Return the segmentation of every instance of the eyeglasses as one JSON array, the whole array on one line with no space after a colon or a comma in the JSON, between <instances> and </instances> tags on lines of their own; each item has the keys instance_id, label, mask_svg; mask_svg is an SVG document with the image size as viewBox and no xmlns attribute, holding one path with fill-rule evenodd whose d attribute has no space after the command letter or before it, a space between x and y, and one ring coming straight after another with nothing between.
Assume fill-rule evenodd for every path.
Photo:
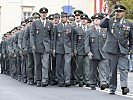
<instances>
[{"instance_id":1,"label":"eyeglasses","mask_svg":"<svg viewBox=\"0 0 133 100\"><path fill-rule=\"evenodd\" d=\"M116 10L116 12L117 12L121 13L125 11L121 10Z\"/></svg>"}]
</instances>

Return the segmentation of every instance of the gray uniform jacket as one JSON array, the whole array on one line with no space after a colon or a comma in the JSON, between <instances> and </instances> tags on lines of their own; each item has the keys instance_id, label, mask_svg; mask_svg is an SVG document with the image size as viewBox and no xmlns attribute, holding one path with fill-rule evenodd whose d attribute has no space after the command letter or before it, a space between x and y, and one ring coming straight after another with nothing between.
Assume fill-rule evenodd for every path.
<instances>
[{"instance_id":1,"label":"gray uniform jacket","mask_svg":"<svg viewBox=\"0 0 133 100\"><path fill-rule=\"evenodd\" d=\"M32 47L30 42L31 38L30 33L31 35L31 26L28 26L26 29L26 31L24 35L24 38L23 38L25 42L24 41L25 45L24 49L28 50L27 51L27 53L32 53Z\"/></svg>"},{"instance_id":2,"label":"gray uniform jacket","mask_svg":"<svg viewBox=\"0 0 133 100\"><path fill-rule=\"evenodd\" d=\"M93 59L96 59L101 60L102 59L106 59L106 55L104 51L102 49L106 40L106 30L101 28L99 31L99 33L96 29L94 25L93 27L92 27L88 30L87 30L85 42L85 52L87 53L92 52L93 56L92 60Z\"/></svg>"},{"instance_id":3,"label":"gray uniform jacket","mask_svg":"<svg viewBox=\"0 0 133 100\"><path fill-rule=\"evenodd\" d=\"M75 27L74 32L74 49L78 50L77 51L77 54L80 55L86 55L85 50L85 39L86 31L83 30L82 27Z\"/></svg>"},{"instance_id":4,"label":"gray uniform jacket","mask_svg":"<svg viewBox=\"0 0 133 100\"><path fill-rule=\"evenodd\" d=\"M53 24L47 20L46 23L45 27L42 22L40 21L42 20L37 20L33 22L31 28L32 26L31 33L32 34L31 41L31 45L34 46L35 46L35 52L39 53L43 53L45 49L46 52L50 52L51 48L52 48L53 38Z\"/></svg>"},{"instance_id":5,"label":"gray uniform jacket","mask_svg":"<svg viewBox=\"0 0 133 100\"><path fill-rule=\"evenodd\" d=\"M107 39L103 48L104 51L109 53L116 54L119 52L123 54L128 54L129 50L129 46L132 51L133 49L133 24L127 20L125 19L124 18L121 24L120 21L115 18L111 18L111 19L104 18L101 22L100 26L104 28L107 28ZM128 42L129 40L129 44L128 46Z\"/></svg>"},{"instance_id":6,"label":"gray uniform jacket","mask_svg":"<svg viewBox=\"0 0 133 100\"><path fill-rule=\"evenodd\" d=\"M25 30L21 30L18 35L18 48L21 52L23 49L24 45L23 41L23 37L25 32Z\"/></svg>"},{"instance_id":7,"label":"gray uniform jacket","mask_svg":"<svg viewBox=\"0 0 133 100\"><path fill-rule=\"evenodd\" d=\"M69 24L67 24L67 25L63 27L63 25L64 24L60 23L56 25L54 29L54 40L53 49L57 51L55 52L61 54L70 53L71 54L73 50L72 46L73 48L73 27Z\"/></svg>"}]
</instances>

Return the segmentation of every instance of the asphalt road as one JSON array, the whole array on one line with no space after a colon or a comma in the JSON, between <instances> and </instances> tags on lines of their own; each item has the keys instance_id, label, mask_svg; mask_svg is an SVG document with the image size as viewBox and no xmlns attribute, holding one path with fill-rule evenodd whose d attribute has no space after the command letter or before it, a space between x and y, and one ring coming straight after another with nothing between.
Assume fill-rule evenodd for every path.
<instances>
[{"instance_id":1,"label":"asphalt road","mask_svg":"<svg viewBox=\"0 0 133 100\"><path fill-rule=\"evenodd\" d=\"M130 89L130 93L128 95L124 96L121 95L121 91L119 83L119 79L118 82L118 88L116 92L116 95L109 95L109 90L107 89L103 91L101 91L98 87L97 90L90 90L90 88L82 87L76 87L78 86L72 87L67 87L69 88L64 87L50 86L46 87L42 87L30 86L26 84L24 84L8 76L0 74L0 100L133 100L133 73L129 73L129 79L128 84ZM119 78L119 73L118 75L118 80Z\"/></svg>"}]
</instances>

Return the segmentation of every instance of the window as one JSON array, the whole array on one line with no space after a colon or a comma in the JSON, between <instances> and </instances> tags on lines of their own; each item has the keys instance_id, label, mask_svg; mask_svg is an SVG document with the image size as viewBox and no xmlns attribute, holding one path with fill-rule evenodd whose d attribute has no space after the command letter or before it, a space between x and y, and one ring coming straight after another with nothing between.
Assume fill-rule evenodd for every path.
<instances>
[{"instance_id":1,"label":"window","mask_svg":"<svg viewBox=\"0 0 133 100\"><path fill-rule=\"evenodd\" d=\"M31 16L31 12L23 12L23 20L24 20Z\"/></svg>"},{"instance_id":2,"label":"window","mask_svg":"<svg viewBox=\"0 0 133 100\"><path fill-rule=\"evenodd\" d=\"M34 6L22 6L22 20L24 20L31 16L32 12L33 12Z\"/></svg>"}]
</instances>

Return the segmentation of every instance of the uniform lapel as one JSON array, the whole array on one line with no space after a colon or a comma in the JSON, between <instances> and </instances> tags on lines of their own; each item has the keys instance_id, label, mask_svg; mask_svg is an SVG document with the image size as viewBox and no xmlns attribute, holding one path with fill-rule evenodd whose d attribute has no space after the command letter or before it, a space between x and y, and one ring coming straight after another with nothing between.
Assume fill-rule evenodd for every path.
<instances>
[{"instance_id":1,"label":"uniform lapel","mask_svg":"<svg viewBox=\"0 0 133 100\"><path fill-rule=\"evenodd\" d=\"M44 26L42 22L40 21L42 20L39 20L39 24L43 29L44 27Z\"/></svg>"}]
</instances>

